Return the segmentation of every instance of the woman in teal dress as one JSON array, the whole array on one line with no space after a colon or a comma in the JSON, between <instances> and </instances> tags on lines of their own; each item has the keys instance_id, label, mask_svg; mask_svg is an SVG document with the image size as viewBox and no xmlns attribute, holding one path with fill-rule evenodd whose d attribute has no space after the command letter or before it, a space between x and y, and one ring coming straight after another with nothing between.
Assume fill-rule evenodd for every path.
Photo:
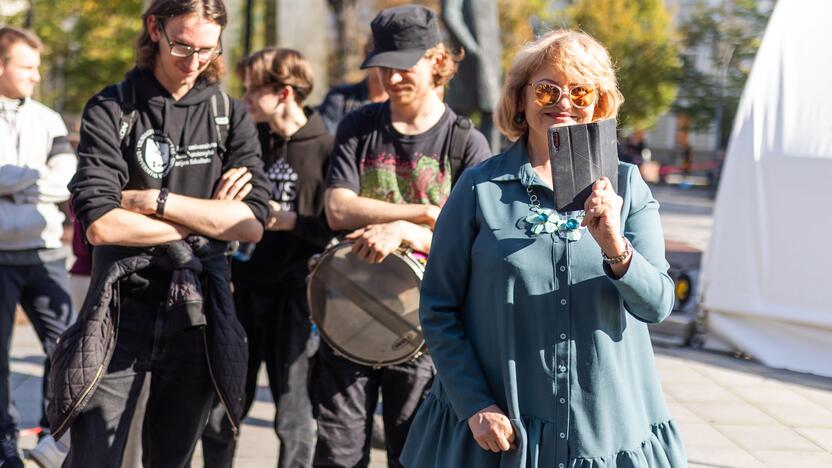
<instances>
[{"instance_id":1,"label":"woman in teal dress","mask_svg":"<svg viewBox=\"0 0 832 468\"><path fill-rule=\"evenodd\" d=\"M617 195L606 178L596 182L583 212L555 213L546 129L615 117L622 100L608 53L596 40L578 31L554 31L522 48L506 78L497 117L501 130L516 143L510 149L463 173L439 218L421 292L421 326L439 374L411 427L401 461L409 468L441 467L562 468L686 467L687 463L680 435L664 403L647 327L668 317L673 305L673 281L668 277L658 206L635 166L619 163Z\"/></svg>"}]
</instances>

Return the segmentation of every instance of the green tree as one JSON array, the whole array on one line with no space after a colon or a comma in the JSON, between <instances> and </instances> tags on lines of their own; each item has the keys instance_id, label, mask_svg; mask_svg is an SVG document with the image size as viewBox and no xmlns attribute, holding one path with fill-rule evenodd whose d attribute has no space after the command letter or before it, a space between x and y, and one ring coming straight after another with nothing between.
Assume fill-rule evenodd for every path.
<instances>
[{"instance_id":1,"label":"green tree","mask_svg":"<svg viewBox=\"0 0 832 468\"><path fill-rule=\"evenodd\" d=\"M82 2L71 0L30 0L30 10L8 20L10 24L25 26L27 22L31 22L30 26L46 45L42 58L42 74L44 78L38 98L61 112L74 113L80 112L86 102L104 86L122 79L125 72L133 66L135 43L141 25L141 2L137 0L113 2L102 0L86 0Z\"/></svg>"},{"instance_id":2,"label":"green tree","mask_svg":"<svg viewBox=\"0 0 832 468\"><path fill-rule=\"evenodd\" d=\"M689 8L680 25L686 52L682 56L683 66L679 84L679 97L674 106L675 111L688 117L692 128L705 131L715 124L719 125L720 147L726 145L742 91L758 48L773 5L773 1L745 0L727 0L713 5L706 0L700 0Z\"/></svg>"},{"instance_id":3,"label":"green tree","mask_svg":"<svg viewBox=\"0 0 832 468\"><path fill-rule=\"evenodd\" d=\"M626 98L618 118L621 127L630 130L650 128L659 117L669 109L675 98L680 65L677 35L673 26L671 13L665 6L663 0L579 0L566 10L566 20L599 40L608 50L616 67L620 90Z\"/></svg>"},{"instance_id":4,"label":"green tree","mask_svg":"<svg viewBox=\"0 0 832 468\"><path fill-rule=\"evenodd\" d=\"M516 52L525 43L535 38L536 26L544 24L550 20L549 6L550 0L528 0L520 2L513 0L497 0L498 7L500 32L503 49L501 60L502 69L507 70L510 66Z\"/></svg>"}]
</instances>

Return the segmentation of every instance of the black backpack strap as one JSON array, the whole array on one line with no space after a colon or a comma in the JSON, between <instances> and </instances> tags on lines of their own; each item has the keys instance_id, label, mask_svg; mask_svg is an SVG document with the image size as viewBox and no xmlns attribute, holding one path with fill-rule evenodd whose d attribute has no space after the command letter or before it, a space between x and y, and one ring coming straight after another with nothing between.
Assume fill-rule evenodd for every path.
<instances>
[{"instance_id":1,"label":"black backpack strap","mask_svg":"<svg viewBox=\"0 0 832 468\"><path fill-rule=\"evenodd\" d=\"M452 179L452 184L455 184L460 176L467 140L471 130L473 128L473 124L470 118L463 116L457 116L450 133L448 147L448 157L450 160Z\"/></svg>"},{"instance_id":2,"label":"black backpack strap","mask_svg":"<svg viewBox=\"0 0 832 468\"><path fill-rule=\"evenodd\" d=\"M120 105L121 114L118 129L119 142L123 144L131 132L137 117L138 112L135 106L136 100L136 94L135 87L125 79L116 84L117 99Z\"/></svg>"},{"instance_id":3,"label":"black backpack strap","mask_svg":"<svg viewBox=\"0 0 832 468\"><path fill-rule=\"evenodd\" d=\"M226 142L229 134L230 120L229 116L230 110L230 99L224 91L220 90L211 97L211 103L210 110L214 123L218 140L218 149L221 160L223 159L227 150Z\"/></svg>"}]
</instances>

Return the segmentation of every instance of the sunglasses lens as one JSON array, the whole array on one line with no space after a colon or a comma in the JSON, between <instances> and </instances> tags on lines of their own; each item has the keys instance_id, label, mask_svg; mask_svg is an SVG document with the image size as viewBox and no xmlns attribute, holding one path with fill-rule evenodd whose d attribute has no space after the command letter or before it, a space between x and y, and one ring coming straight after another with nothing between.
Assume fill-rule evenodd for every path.
<instances>
[{"instance_id":1,"label":"sunglasses lens","mask_svg":"<svg viewBox=\"0 0 832 468\"><path fill-rule=\"evenodd\" d=\"M597 94L595 89L590 86L576 86L570 89L570 99L575 106L580 108L584 108L592 105L596 98Z\"/></svg>"},{"instance_id":2,"label":"sunglasses lens","mask_svg":"<svg viewBox=\"0 0 832 468\"><path fill-rule=\"evenodd\" d=\"M543 107L551 106L558 102L560 98L561 90L556 86L550 83L536 83L534 87L535 96L537 104Z\"/></svg>"}]
</instances>

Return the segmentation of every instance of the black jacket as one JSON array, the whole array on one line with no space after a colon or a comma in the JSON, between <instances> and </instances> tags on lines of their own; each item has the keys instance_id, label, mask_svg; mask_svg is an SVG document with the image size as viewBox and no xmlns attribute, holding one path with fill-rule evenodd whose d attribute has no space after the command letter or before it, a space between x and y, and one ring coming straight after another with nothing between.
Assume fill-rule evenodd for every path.
<instances>
[{"instance_id":1,"label":"black jacket","mask_svg":"<svg viewBox=\"0 0 832 468\"><path fill-rule=\"evenodd\" d=\"M190 236L187 241L178 241L151 248L134 248L111 246L95 247L93 254L94 267L89 290L78 320L61 337L51 357L50 377L52 396L46 412L54 435L58 439L71 425L73 420L84 408L94 393L111 360L115 348L122 280L149 268L156 268L171 273L166 303L166 312L178 318L166 321L180 328L201 326L205 332L205 353L215 390L229 417L235 434L243 411L248 351L245 332L236 317L229 283L230 271L225 255L228 244L198 236Z\"/></svg>"},{"instance_id":2,"label":"black jacket","mask_svg":"<svg viewBox=\"0 0 832 468\"><path fill-rule=\"evenodd\" d=\"M201 80L182 98L176 102L151 72L134 69L125 78L135 90L137 116L131 132L122 142L118 134L122 112L115 85L108 86L87 103L82 119L78 170L69 185L73 211L85 228L105 213L120 206L121 191L125 189L146 189L167 187L173 193L206 199L211 198L222 173L233 167L245 166L253 173L253 189L244 201L263 224L268 216L268 185L263 172L256 129L242 102L231 99L230 120L226 154L222 158L218 151L219 138L210 110L210 98L217 94L217 86Z\"/></svg>"},{"instance_id":3,"label":"black jacket","mask_svg":"<svg viewBox=\"0 0 832 468\"><path fill-rule=\"evenodd\" d=\"M283 210L295 212L297 216L296 228L291 231L265 231L262 240L257 245L250 260L245 262L235 260L232 267L234 284L245 284L250 288L265 290L274 287L305 287L305 279L308 274L308 261L311 256L321 252L333 235L326 222L324 208L325 179L333 141L318 113L307 108L308 122L287 140L272 132L267 124L260 124L258 128L263 154L265 172L271 184L271 199L282 205Z\"/></svg>"},{"instance_id":4,"label":"black jacket","mask_svg":"<svg viewBox=\"0 0 832 468\"><path fill-rule=\"evenodd\" d=\"M341 120L352 111L370 103L367 77L358 83L345 84L337 85L330 89L323 101L318 107L317 110L320 114L328 131L334 135Z\"/></svg>"},{"instance_id":5,"label":"black jacket","mask_svg":"<svg viewBox=\"0 0 832 468\"><path fill-rule=\"evenodd\" d=\"M217 85L201 80L177 102L150 72L133 69L126 77L131 91L135 90L136 117L131 131L123 140L119 135L124 109L115 84L106 88L87 103L82 120L78 170L69 185L73 211L85 229L104 214L120 206L122 190L166 187L173 193L210 200L222 173L233 167L246 167L252 174L252 190L243 201L262 224L268 217L268 185L263 169L256 128L241 102L231 99L225 154L220 151L220 135L210 109L211 98L218 93ZM145 300L168 301L172 285L180 284L174 270L191 263L163 260L167 256L182 250L163 246L147 249L101 246L93 250L92 283L78 322L63 335L54 355L51 373L54 396L49 412L52 427L60 434L93 394L98 381L106 369L114 349L119 307L124 297L139 295ZM214 376L215 386L236 426L241 413L247 354L246 337L236 317L230 294L230 268L224 257L226 243L203 240L188 242L202 264L201 280L206 286L203 323L207 321L206 352Z\"/></svg>"}]
</instances>

